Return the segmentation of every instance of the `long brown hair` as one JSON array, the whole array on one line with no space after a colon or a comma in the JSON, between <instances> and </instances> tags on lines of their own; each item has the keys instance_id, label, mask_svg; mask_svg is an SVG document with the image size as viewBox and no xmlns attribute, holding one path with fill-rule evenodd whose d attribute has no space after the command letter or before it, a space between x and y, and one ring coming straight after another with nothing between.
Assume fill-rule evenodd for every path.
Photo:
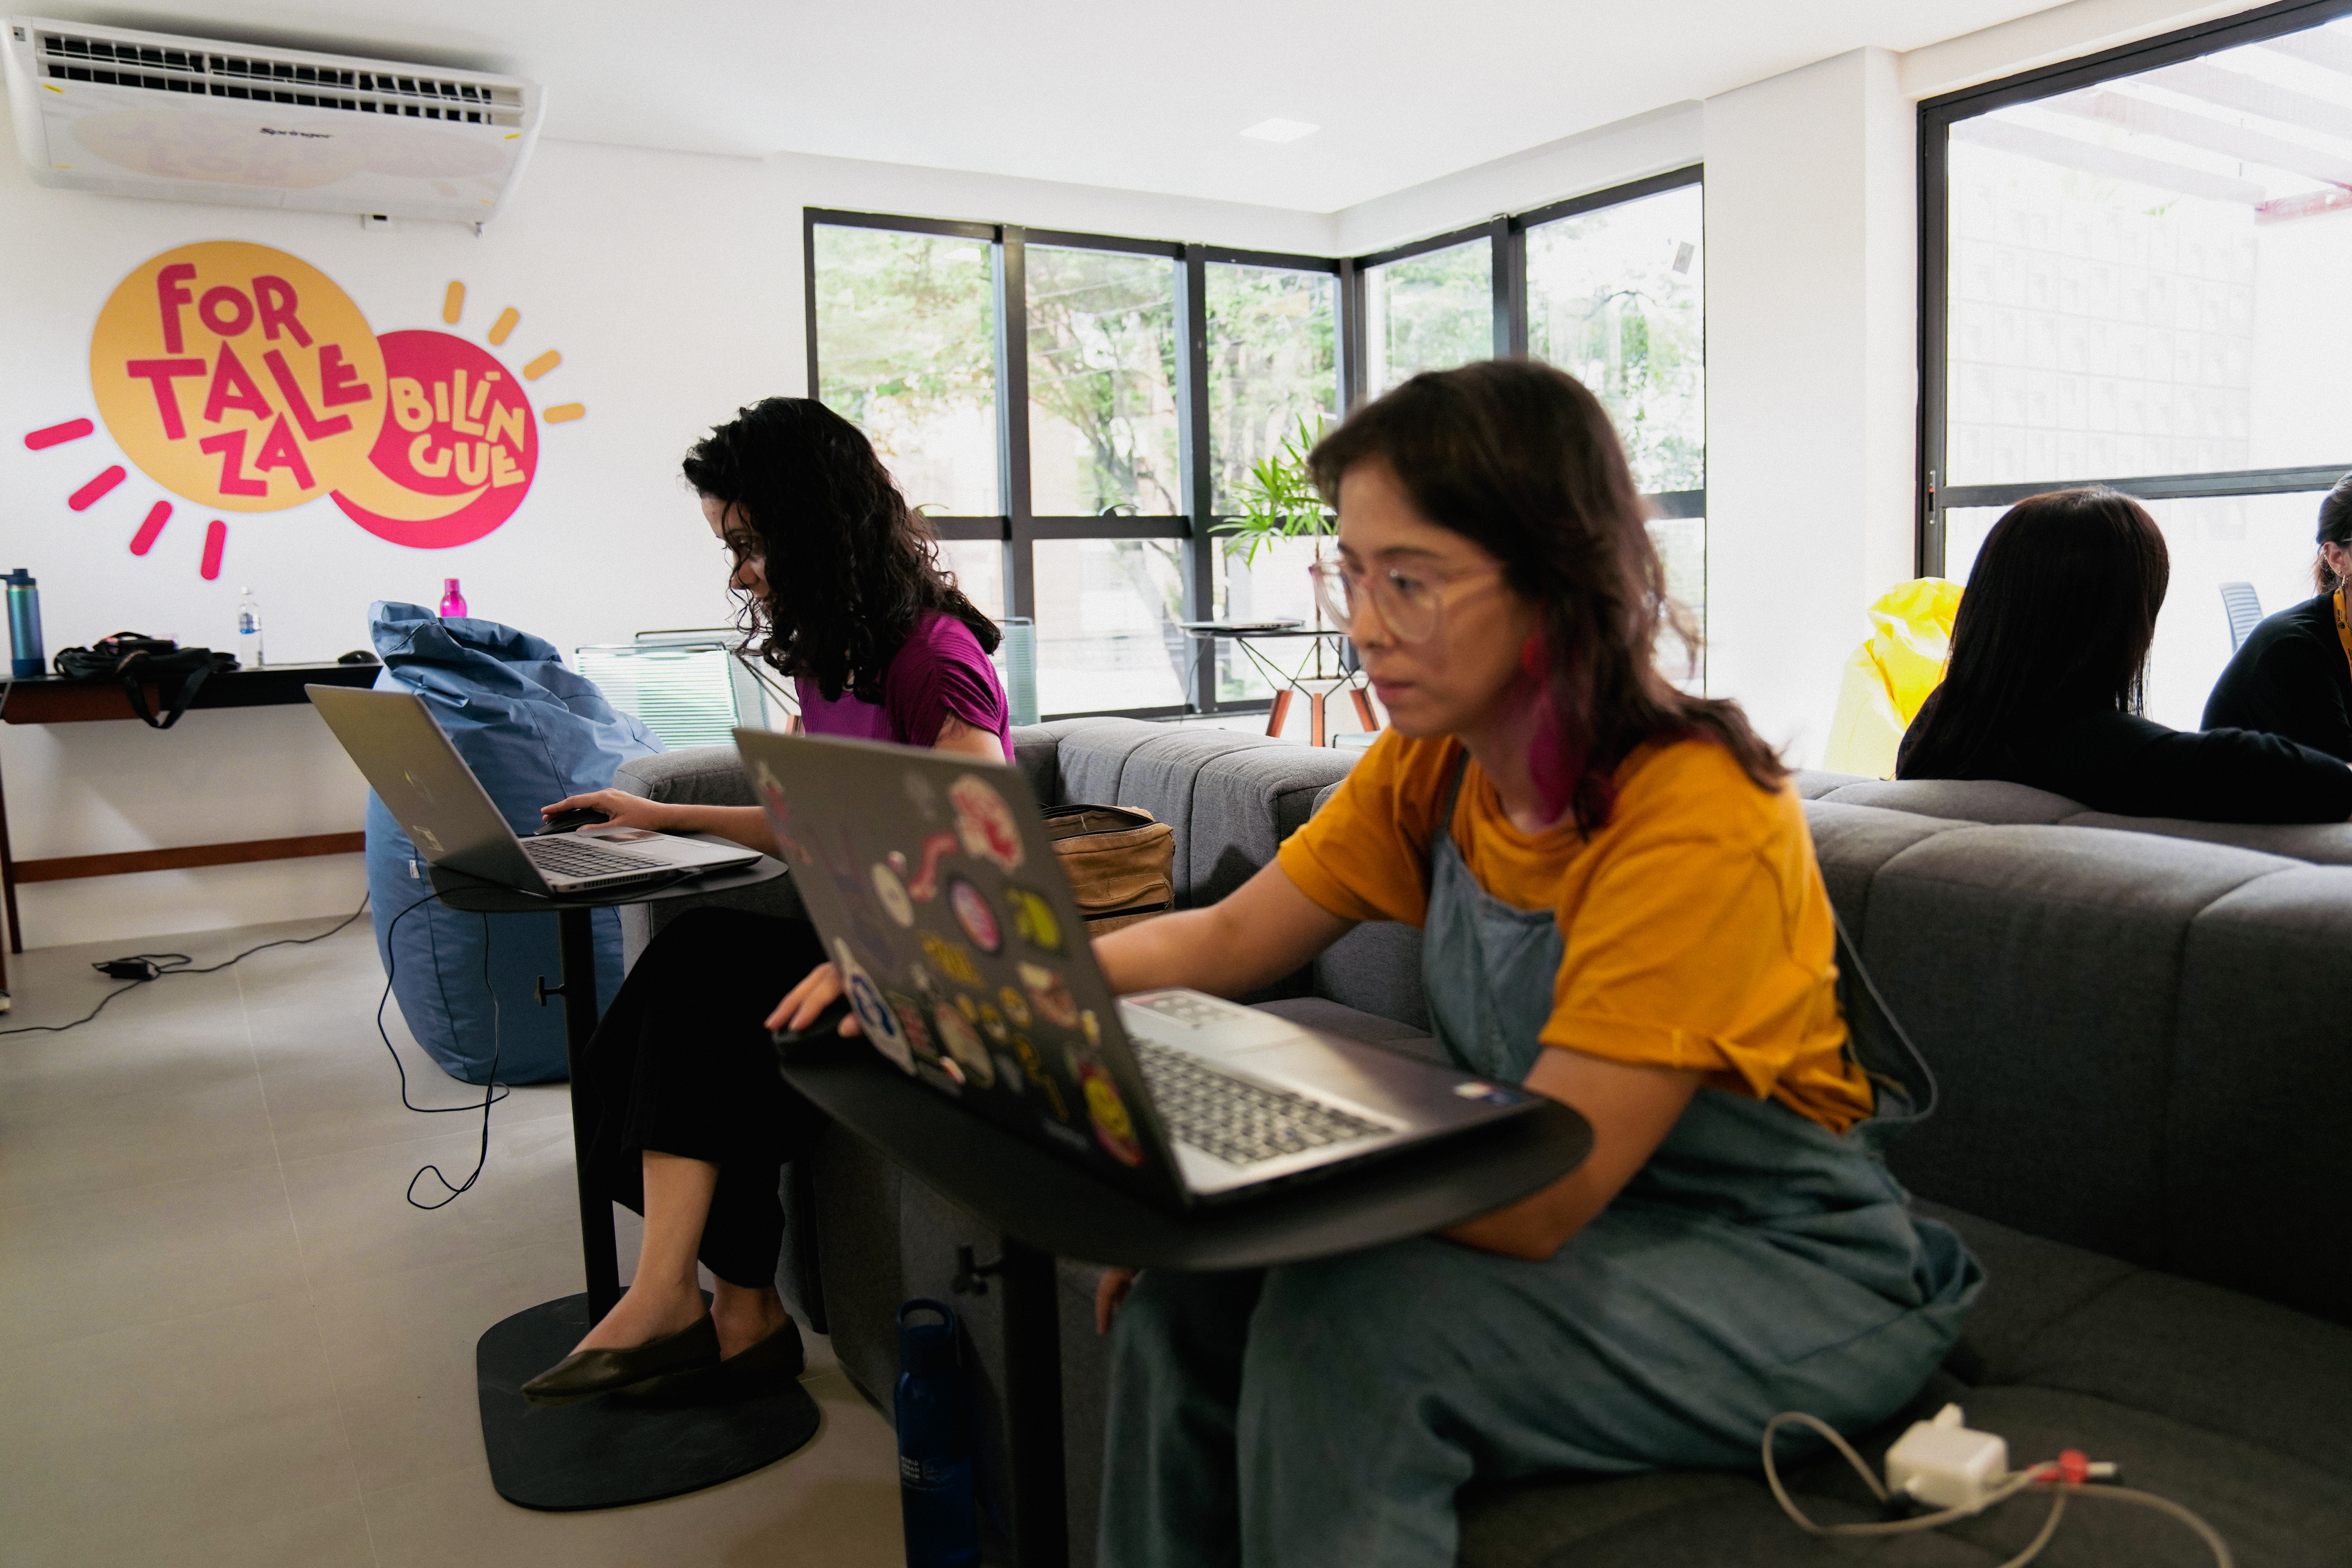
<instances>
[{"instance_id":1,"label":"long brown hair","mask_svg":"<svg viewBox=\"0 0 2352 1568\"><path fill-rule=\"evenodd\" d=\"M1571 811L1578 829L1590 835L1610 818L1616 766L1644 742L1701 737L1724 745L1759 789L1777 790L1788 773L1734 702L1684 694L1655 668L1655 647L1663 626L1695 650L1698 637L1689 613L1667 596L1663 564L1646 527L1647 514L1606 411L1586 387L1562 372L1535 361L1499 360L1417 375L1357 412L1310 453L1309 466L1325 497L1335 501L1341 475L1366 460L1385 460L1422 516L1477 543L1501 561L1508 584L1539 610L1546 715L1530 763L1549 807Z\"/></svg>"},{"instance_id":2,"label":"long brown hair","mask_svg":"<svg viewBox=\"0 0 2352 1568\"><path fill-rule=\"evenodd\" d=\"M2161 531L2140 503L2110 489L2089 488L2045 493L2021 501L1994 524L1981 546L1957 613L1945 679L1912 726L1898 758L1898 777L1962 778L2000 777L2060 724L2099 710L2140 711L2147 660L2168 584L2168 553Z\"/></svg>"}]
</instances>

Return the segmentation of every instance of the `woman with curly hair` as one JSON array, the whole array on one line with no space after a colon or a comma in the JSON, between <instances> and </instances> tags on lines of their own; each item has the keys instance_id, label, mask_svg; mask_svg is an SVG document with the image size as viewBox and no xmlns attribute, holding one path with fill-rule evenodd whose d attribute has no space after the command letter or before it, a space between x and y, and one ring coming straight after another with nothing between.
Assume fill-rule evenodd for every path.
<instances>
[{"instance_id":1,"label":"woman with curly hair","mask_svg":"<svg viewBox=\"0 0 2352 1568\"><path fill-rule=\"evenodd\" d=\"M641 955L583 1056L577 1089L590 1145L582 1152L606 1191L646 1217L638 1266L628 1291L566 1358L523 1387L533 1403L563 1404L725 1363L734 1372L797 1374L803 1348L773 1283L782 1239L779 1169L816 1125L815 1112L778 1080L763 1020L780 994L824 961L809 922L706 907L669 923ZM730 583L770 664L796 681L806 731L939 749L998 762L1010 760L1009 706L989 658L1001 636L940 567L935 544L863 434L814 399L771 398L748 407L693 447L683 464L709 526L731 556ZM777 847L760 808L662 804L609 788L551 804L545 813L592 807L622 826L720 835L768 854ZM697 1283L698 1256L715 1278L708 1312Z\"/></svg>"}]
</instances>

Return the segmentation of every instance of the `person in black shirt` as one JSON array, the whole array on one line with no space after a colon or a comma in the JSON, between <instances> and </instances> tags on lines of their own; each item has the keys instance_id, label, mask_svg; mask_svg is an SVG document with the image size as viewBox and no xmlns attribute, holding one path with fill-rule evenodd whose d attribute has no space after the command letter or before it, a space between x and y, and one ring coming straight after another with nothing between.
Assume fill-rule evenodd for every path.
<instances>
[{"instance_id":1,"label":"person in black shirt","mask_svg":"<svg viewBox=\"0 0 2352 1568\"><path fill-rule=\"evenodd\" d=\"M2241 728L2180 733L2140 715L2147 658L2168 583L2168 553L2158 524L2137 502L2110 490L2086 488L2029 498L2005 514L1986 537L1956 617L1946 678L1911 723L1898 752L1897 778L2004 779L2053 792L2103 812L2221 822L2299 823L2352 819L2352 766L2286 739Z\"/></svg>"},{"instance_id":2,"label":"person in black shirt","mask_svg":"<svg viewBox=\"0 0 2352 1568\"><path fill-rule=\"evenodd\" d=\"M2231 727L2268 731L2352 763L2352 642L2347 637L2347 578L2352 576L2352 475L2348 475L2332 489L2320 507L2314 574L2319 592L2315 597L2266 618L2248 637L2218 679L2202 716L2206 728Z\"/></svg>"}]
</instances>

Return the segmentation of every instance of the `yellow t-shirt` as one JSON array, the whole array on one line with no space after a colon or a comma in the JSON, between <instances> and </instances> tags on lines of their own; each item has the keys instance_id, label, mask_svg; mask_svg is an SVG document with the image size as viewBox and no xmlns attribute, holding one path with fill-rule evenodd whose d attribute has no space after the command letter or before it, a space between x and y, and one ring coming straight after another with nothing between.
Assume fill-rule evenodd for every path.
<instances>
[{"instance_id":1,"label":"yellow t-shirt","mask_svg":"<svg viewBox=\"0 0 2352 1568\"><path fill-rule=\"evenodd\" d=\"M1565 952L1541 1043L1623 1063L1700 1070L1717 1088L1780 1102L1836 1132L1872 1113L1869 1083L1843 1049L1848 1034L1836 1000L1831 905L1794 790L1759 791L1719 743L1693 740L1639 749L1616 770L1617 798L1608 823L1588 840L1570 824L1530 835L1510 823L1491 781L1474 761L1468 767L1451 828L1475 880L1491 895L1521 910L1553 910ZM1340 918L1424 923L1428 850L1460 747L1453 739L1417 740L1385 732L1321 810L1279 847L1279 864L1306 896Z\"/></svg>"}]
</instances>

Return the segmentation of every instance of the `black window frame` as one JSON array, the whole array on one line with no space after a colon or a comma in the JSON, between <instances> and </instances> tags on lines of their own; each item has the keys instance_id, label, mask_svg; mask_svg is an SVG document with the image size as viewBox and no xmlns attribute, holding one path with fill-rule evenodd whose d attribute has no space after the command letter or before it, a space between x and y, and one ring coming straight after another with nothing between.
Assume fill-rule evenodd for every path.
<instances>
[{"instance_id":1,"label":"black window frame","mask_svg":"<svg viewBox=\"0 0 2352 1568\"><path fill-rule=\"evenodd\" d=\"M1034 544L1044 540L1186 540L1184 579L1186 617L1208 619L1215 598L1220 555L1209 505L1214 481L1210 431L1207 267L1231 265L1328 274L1337 279L1335 365L1337 405L1345 412L1365 401L1369 380L1364 317L1364 272L1371 268L1485 237L1493 248L1493 343L1496 358L1527 353L1526 231L1549 222L1704 182L1704 165L1693 164L1368 254L1338 258L1131 237L810 206L802 209L807 395L821 389L815 230L820 226L859 227L984 241L992 246L1000 511L992 515L927 515L926 521L941 541L999 542L1003 550L1003 614L1035 618ZM1026 250L1031 244L1167 258L1173 265L1179 338L1176 386L1181 512L1168 515L1039 516L1032 510L1027 381ZM1268 700L1223 700L1217 697L1216 642L1202 638L1194 648L1185 704L1108 710L1116 715L1148 719L1265 712ZM1661 518L1704 517L1705 488L1647 496ZM1040 719L1096 716L1056 712Z\"/></svg>"},{"instance_id":2,"label":"black window frame","mask_svg":"<svg viewBox=\"0 0 2352 1568\"><path fill-rule=\"evenodd\" d=\"M2085 476L1958 486L1940 483L1947 469L1950 353L1948 144L1951 125L1999 109L2114 80L2226 48L2303 31L2352 13L2352 0L2284 0L2275 4L1922 100L1918 107L1917 187L1919 192L1919 416L1916 480L1915 563L1917 575L1943 577L1948 562L1945 513L1951 510L2009 506L2035 494L2095 483L2142 500L2199 499L2324 491L2352 469L2352 463L2117 478Z\"/></svg>"}]
</instances>

